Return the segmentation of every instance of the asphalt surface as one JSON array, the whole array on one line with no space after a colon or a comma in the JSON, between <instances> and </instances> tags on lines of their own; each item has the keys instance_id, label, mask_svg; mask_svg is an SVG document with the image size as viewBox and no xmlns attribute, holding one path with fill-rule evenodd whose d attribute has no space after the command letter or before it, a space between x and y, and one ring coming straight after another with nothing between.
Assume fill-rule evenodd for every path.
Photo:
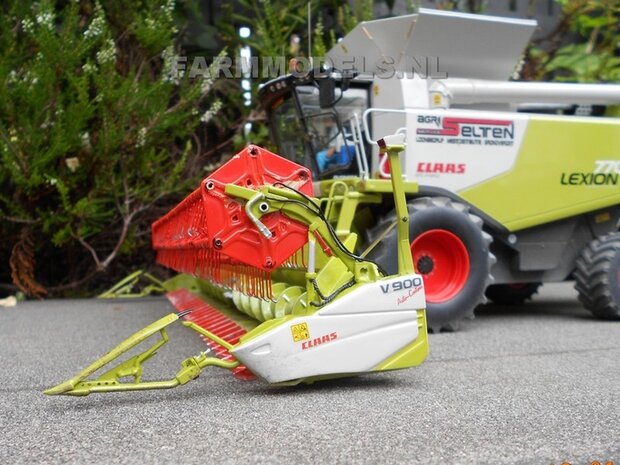
<instances>
[{"instance_id":1,"label":"asphalt surface","mask_svg":"<svg viewBox=\"0 0 620 465\"><path fill-rule=\"evenodd\" d=\"M431 335L431 357L420 368L289 388L273 387L261 382L240 382L223 369L211 368L197 380L175 390L91 395L83 398L43 396L42 390L72 376L128 335L172 310L163 298L124 301L67 300L18 303L17 307L0 309L0 464L67 464L154 463L249 464L557 464L620 463L620 323L597 321L581 308L570 285L546 285L531 303L518 307L485 306L478 310L476 320L466 322L461 332ZM154 375L173 376L180 360L205 348L197 336L177 325L170 330L172 342L147 364Z\"/></svg>"}]
</instances>

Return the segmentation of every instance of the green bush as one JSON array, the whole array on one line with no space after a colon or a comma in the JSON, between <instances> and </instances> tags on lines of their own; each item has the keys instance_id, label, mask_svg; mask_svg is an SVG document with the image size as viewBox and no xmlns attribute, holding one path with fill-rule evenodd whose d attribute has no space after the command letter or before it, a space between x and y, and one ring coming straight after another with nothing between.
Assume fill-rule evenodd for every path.
<instances>
[{"instance_id":1,"label":"green bush","mask_svg":"<svg viewBox=\"0 0 620 465\"><path fill-rule=\"evenodd\" d=\"M620 82L620 4L615 0L558 0L563 9L564 19L567 23L567 30L580 36L584 39L585 43L573 43L565 44L555 50L545 67L546 72L553 73L556 80L561 80L583 82Z\"/></svg>"},{"instance_id":2,"label":"green bush","mask_svg":"<svg viewBox=\"0 0 620 465\"><path fill-rule=\"evenodd\" d=\"M549 80L573 82L620 82L620 5L617 0L556 0L563 12L555 28L534 41L527 51L520 77L527 80Z\"/></svg>"},{"instance_id":3,"label":"green bush","mask_svg":"<svg viewBox=\"0 0 620 465\"><path fill-rule=\"evenodd\" d=\"M139 266L149 260L150 223L194 186L205 162L198 140L201 131L222 105L213 96L213 78L192 80L174 73L177 50L173 0L117 0L102 2L46 0L30 5L19 0L9 0L0 5L0 207L0 261L0 282L8 283L10 277L21 290L33 296L78 292L88 283L91 291L121 277L109 272L119 260Z\"/></svg>"}]
</instances>

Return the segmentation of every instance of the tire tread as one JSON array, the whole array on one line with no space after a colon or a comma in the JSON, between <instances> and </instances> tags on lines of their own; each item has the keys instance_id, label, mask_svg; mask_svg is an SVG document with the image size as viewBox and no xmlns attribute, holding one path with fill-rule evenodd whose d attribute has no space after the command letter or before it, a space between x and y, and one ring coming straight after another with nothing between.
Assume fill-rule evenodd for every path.
<instances>
[{"instance_id":1,"label":"tire tread","mask_svg":"<svg viewBox=\"0 0 620 465\"><path fill-rule=\"evenodd\" d=\"M578 293L578 297L583 306L594 315L602 319L615 320L620 319L620 304L613 296L610 287L610 268L614 260L620 252L620 232L614 232L595 239L588 244L576 261L575 274L575 288Z\"/></svg>"},{"instance_id":2,"label":"tire tread","mask_svg":"<svg viewBox=\"0 0 620 465\"><path fill-rule=\"evenodd\" d=\"M474 310L477 305L485 303L487 301L484 290L494 281L490 271L492 266L496 262L496 258L490 251L491 235L482 230L484 223L482 219L476 215L471 213L468 205L459 202L455 202L451 199L447 197L419 197L408 202L408 206L409 214L415 218L416 212L420 212L432 208L446 208L466 215L470 223L472 224L479 230L488 252L487 258L489 271L486 277L486 281L483 289L475 299L472 305L457 318L439 323L434 323L430 314L428 318L429 329L435 333L442 331L457 331L463 319L472 319L474 316ZM386 215L372 228L366 234L367 243L373 242L389 224L395 221L395 213L391 212L390 214ZM372 260L378 263L384 263L391 258L393 251L389 250L385 247L378 247L379 251L371 252L373 256Z\"/></svg>"}]
</instances>

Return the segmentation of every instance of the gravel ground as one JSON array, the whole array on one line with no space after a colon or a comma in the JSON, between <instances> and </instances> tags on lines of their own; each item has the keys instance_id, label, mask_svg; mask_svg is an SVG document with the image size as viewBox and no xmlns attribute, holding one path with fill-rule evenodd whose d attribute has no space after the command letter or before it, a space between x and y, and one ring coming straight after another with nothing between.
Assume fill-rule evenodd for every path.
<instances>
[{"instance_id":1,"label":"gravel ground","mask_svg":"<svg viewBox=\"0 0 620 465\"><path fill-rule=\"evenodd\" d=\"M476 320L466 322L462 331L431 336L431 356L420 368L289 388L272 387L260 382L239 382L222 369L210 368L198 380L174 390L94 395L83 398L43 396L42 390L67 379L131 333L172 310L164 298L113 301L65 300L20 303L16 308L0 309L0 464L200 463L207 464L541 464L590 465L592 461L620 463L620 323L597 321L581 308L570 284L545 285L531 303L518 307L485 306L478 310ZM199 338L183 327L170 328L171 342L148 366L155 376L169 377L176 372L180 360L205 348Z\"/></svg>"}]
</instances>

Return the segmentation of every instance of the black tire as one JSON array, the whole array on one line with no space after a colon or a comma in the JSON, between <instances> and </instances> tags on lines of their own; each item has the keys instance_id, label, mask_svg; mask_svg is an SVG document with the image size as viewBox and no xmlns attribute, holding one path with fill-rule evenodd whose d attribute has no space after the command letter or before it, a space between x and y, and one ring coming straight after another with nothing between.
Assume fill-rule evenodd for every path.
<instances>
[{"instance_id":1,"label":"black tire","mask_svg":"<svg viewBox=\"0 0 620 465\"><path fill-rule=\"evenodd\" d=\"M577 259L575 275L576 282L575 287L579 294L579 299L588 310L601 319L614 320L620 320L620 232L614 232L598 238L588 244Z\"/></svg>"},{"instance_id":2,"label":"black tire","mask_svg":"<svg viewBox=\"0 0 620 465\"><path fill-rule=\"evenodd\" d=\"M469 212L469 207L445 197L425 197L410 201L408 205L410 242L438 233L457 238L464 247L459 250L460 256L468 260L459 260L454 269L464 269L463 263L468 262L464 272L459 273L458 285L445 296L441 287L442 281L438 276L448 283L451 277L446 275L446 266L440 267L441 260L434 260L433 254L427 255L422 250L415 263L417 253L413 250L415 270L425 277L427 301L427 318L429 329L436 333L442 330L455 331L464 318L473 318L475 306L485 301L484 291L491 281L490 270L495 258L490 252L489 248L492 238L482 230L483 220ZM397 253L397 235L395 227L371 251L366 257L376 262L390 275L398 272ZM379 237L396 219L393 211L369 231L367 239L370 244ZM435 284L436 294L429 293L429 284ZM451 254L443 255L448 257L448 264ZM450 288L451 284L447 284L446 289Z\"/></svg>"},{"instance_id":3,"label":"black tire","mask_svg":"<svg viewBox=\"0 0 620 465\"><path fill-rule=\"evenodd\" d=\"M537 293L538 289L541 285L541 283L516 283L514 284L502 284L492 285L487 288L485 294L488 299L497 304L504 305L520 305Z\"/></svg>"}]
</instances>

